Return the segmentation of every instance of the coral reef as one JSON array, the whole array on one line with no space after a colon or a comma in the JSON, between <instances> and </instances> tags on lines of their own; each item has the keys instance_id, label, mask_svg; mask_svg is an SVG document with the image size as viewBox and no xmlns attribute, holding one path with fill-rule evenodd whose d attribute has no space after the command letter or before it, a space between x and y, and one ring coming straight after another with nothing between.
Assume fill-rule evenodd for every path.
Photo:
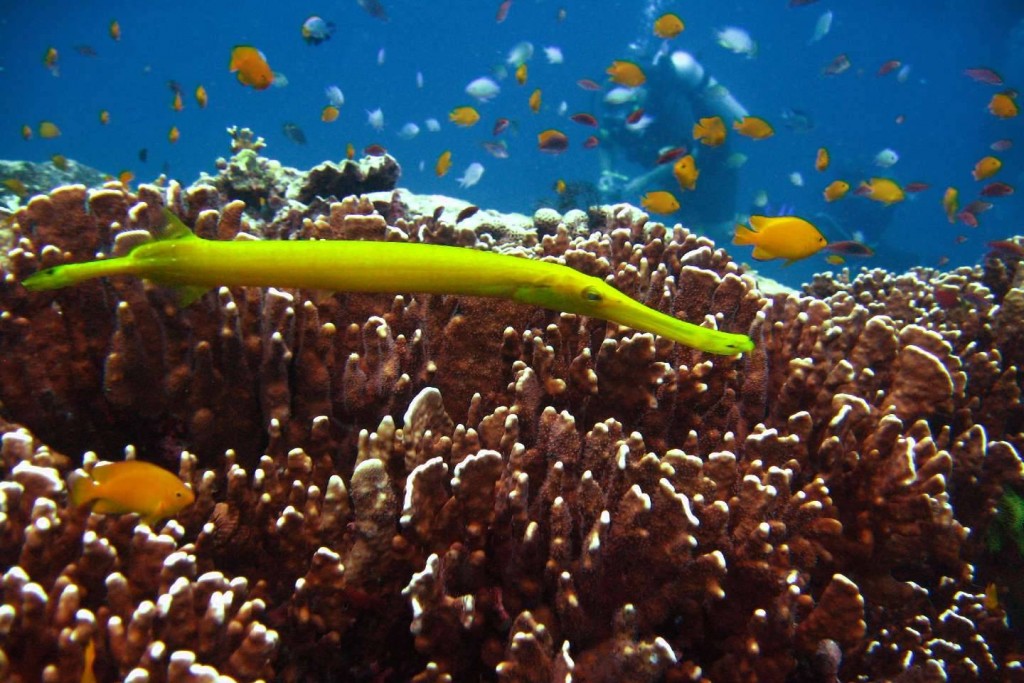
<instances>
[{"instance_id":1,"label":"coral reef","mask_svg":"<svg viewBox=\"0 0 1024 683\"><path fill-rule=\"evenodd\" d=\"M493 215L457 223L454 210L394 192L301 201L285 192L279 208L247 214L233 187L250 179L227 170L192 187L65 187L31 200L13 216L0 293L0 399L7 424L2 429L0 671L10 680L78 681L88 661L101 680L206 681L217 673L239 680L465 681L821 681L1022 680L1022 647L984 586L997 576L984 540L1006 486L1022 484L1021 446L1019 264L994 256L985 267L893 274L878 270L820 276L801 293L766 296L723 249L681 227L665 227L629 205L595 208L567 219L546 209L531 228L501 229ZM56 292L28 293L17 283L39 267L125 250L158 227L160 206L169 206L209 239L378 239L441 243L555 259L607 280L649 306L708 325L752 334L759 346L749 356L715 357L594 319L467 297L221 288L182 310L165 290L131 279L94 281ZM72 469L119 457L127 451L175 470L197 491L196 503L159 529L67 506L65 480Z\"/></svg>"},{"instance_id":2,"label":"coral reef","mask_svg":"<svg viewBox=\"0 0 1024 683\"><path fill-rule=\"evenodd\" d=\"M9 183L0 183L0 209L16 210L22 197L29 196L48 191L58 186L75 183L98 186L111 177L102 172L71 159L65 159L59 165L51 161L42 163L23 161L0 160L0 177Z\"/></svg>"},{"instance_id":3,"label":"coral reef","mask_svg":"<svg viewBox=\"0 0 1024 683\"><path fill-rule=\"evenodd\" d=\"M307 171L284 166L278 161L260 154L266 145L262 137L258 137L248 128L230 127L227 132L232 138L232 156L228 159L218 158L215 163L218 173L214 176L202 174L199 183L211 186L217 193L206 192L201 205L216 207L225 200L240 200L254 217L271 218L285 209L303 212L311 205L349 196L395 189L402 169L391 155L363 157L359 160L346 159L337 163L325 162Z\"/></svg>"}]
</instances>

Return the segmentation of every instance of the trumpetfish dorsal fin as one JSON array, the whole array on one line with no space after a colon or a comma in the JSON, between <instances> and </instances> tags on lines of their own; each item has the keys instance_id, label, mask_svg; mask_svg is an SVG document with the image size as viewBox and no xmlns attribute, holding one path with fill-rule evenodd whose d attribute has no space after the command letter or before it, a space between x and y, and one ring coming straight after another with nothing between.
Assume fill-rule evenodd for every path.
<instances>
[{"instance_id":1,"label":"trumpetfish dorsal fin","mask_svg":"<svg viewBox=\"0 0 1024 683\"><path fill-rule=\"evenodd\" d=\"M164 223L156 237L157 241L184 240L199 239L189 227L175 214L165 207L163 211ZM186 308L212 289L204 285L177 285L171 287L175 295L177 305L181 308Z\"/></svg>"},{"instance_id":2,"label":"trumpetfish dorsal fin","mask_svg":"<svg viewBox=\"0 0 1024 683\"><path fill-rule=\"evenodd\" d=\"M163 210L164 222L156 236L157 241L187 239L192 239L196 237L192 230L175 214L165 207Z\"/></svg>"}]
</instances>

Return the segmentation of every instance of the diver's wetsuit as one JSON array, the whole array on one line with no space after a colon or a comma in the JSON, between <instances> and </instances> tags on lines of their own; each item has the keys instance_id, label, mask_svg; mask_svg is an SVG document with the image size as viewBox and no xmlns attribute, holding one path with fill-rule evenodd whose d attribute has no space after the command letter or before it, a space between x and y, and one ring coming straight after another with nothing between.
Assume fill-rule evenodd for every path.
<instances>
[{"instance_id":1,"label":"diver's wetsuit","mask_svg":"<svg viewBox=\"0 0 1024 683\"><path fill-rule=\"evenodd\" d=\"M720 236L730 234L737 209L738 169L728 161L732 152L728 135L725 144L715 148L693 143L692 125L701 117L721 116L726 125L747 115L747 110L686 51L668 53L660 52L647 64L640 63L648 78L644 86L638 89L636 106L642 107L654 120L643 132L632 132L625 126L625 118L634 107L629 105L609 105L610 112L601 119L609 122L604 131L606 142L601 149L602 177L599 186L604 202L627 201L638 205L641 194L654 190L669 190L679 198L681 209L670 218L698 230ZM672 174L671 164L653 166L661 149L686 145L695 156L700 174L695 191L681 191ZM632 164L648 170L632 177L625 169Z\"/></svg>"}]
</instances>

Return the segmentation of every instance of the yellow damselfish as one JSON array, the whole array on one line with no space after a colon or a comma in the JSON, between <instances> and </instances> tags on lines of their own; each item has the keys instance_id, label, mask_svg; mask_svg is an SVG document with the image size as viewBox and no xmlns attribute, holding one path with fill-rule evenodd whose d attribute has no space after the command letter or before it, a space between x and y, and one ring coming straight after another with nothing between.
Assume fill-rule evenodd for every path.
<instances>
[{"instance_id":1,"label":"yellow damselfish","mask_svg":"<svg viewBox=\"0 0 1024 683\"><path fill-rule=\"evenodd\" d=\"M733 127L738 133L756 140L764 139L773 135L774 131L771 125L765 120L755 116L746 116L741 119L733 122Z\"/></svg>"},{"instance_id":2,"label":"yellow damselfish","mask_svg":"<svg viewBox=\"0 0 1024 683\"><path fill-rule=\"evenodd\" d=\"M75 479L70 485L70 498L73 505L79 506L94 502L93 511L108 514L138 513L146 524L153 525L163 519L173 516L194 501L194 494L179 478L169 471L144 461L128 460L120 462L110 462L97 464L89 474Z\"/></svg>"},{"instance_id":3,"label":"yellow damselfish","mask_svg":"<svg viewBox=\"0 0 1024 683\"><path fill-rule=\"evenodd\" d=\"M680 204L674 195L670 192L661 190L646 192L641 198L641 206L645 209L652 213L661 214L670 214L676 211L680 208Z\"/></svg>"},{"instance_id":4,"label":"yellow damselfish","mask_svg":"<svg viewBox=\"0 0 1024 683\"><path fill-rule=\"evenodd\" d=\"M727 355L750 351L755 347L749 336L710 329L676 319L633 300L599 278L585 275L565 265L457 247L399 242L282 240L215 241L198 238L173 214L165 211L167 224L162 239L139 245L124 257L45 268L21 282L28 291L50 290L73 285L94 278L122 275L140 276L161 284L181 287L181 301L187 304L214 286L269 286L340 291L454 294L503 298L530 305L597 318L658 335L706 352Z\"/></svg>"},{"instance_id":5,"label":"yellow damselfish","mask_svg":"<svg viewBox=\"0 0 1024 683\"><path fill-rule=\"evenodd\" d=\"M856 190L856 194L881 203L887 206L896 203L904 201L905 197L905 193L898 183L890 179L886 178L873 177L867 181L862 181Z\"/></svg>"},{"instance_id":6,"label":"yellow damselfish","mask_svg":"<svg viewBox=\"0 0 1024 683\"><path fill-rule=\"evenodd\" d=\"M715 147L720 145L724 142L726 135L726 130L723 119L719 116L701 118L693 127L693 138L700 141L707 146Z\"/></svg>"},{"instance_id":7,"label":"yellow damselfish","mask_svg":"<svg viewBox=\"0 0 1024 683\"><path fill-rule=\"evenodd\" d=\"M733 243L737 245L754 245L753 258L758 260L785 259L788 266L795 261L811 256L827 246L827 240L814 225L803 219L793 216L770 217L754 215L748 220L753 229L737 224Z\"/></svg>"},{"instance_id":8,"label":"yellow damselfish","mask_svg":"<svg viewBox=\"0 0 1024 683\"><path fill-rule=\"evenodd\" d=\"M459 126L468 127L475 125L480 120L480 116L477 110L471 106L466 105L453 108L449 114L449 120Z\"/></svg>"}]
</instances>

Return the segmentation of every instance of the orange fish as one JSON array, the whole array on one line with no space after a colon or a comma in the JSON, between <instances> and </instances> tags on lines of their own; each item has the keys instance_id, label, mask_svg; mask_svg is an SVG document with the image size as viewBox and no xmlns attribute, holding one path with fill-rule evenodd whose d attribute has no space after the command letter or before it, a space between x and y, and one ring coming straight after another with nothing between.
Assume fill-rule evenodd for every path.
<instances>
[{"instance_id":1,"label":"orange fish","mask_svg":"<svg viewBox=\"0 0 1024 683\"><path fill-rule=\"evenodd\" d=\"M835 180L827 186L823 192L824 199L829 202L836 201L844 197L850 189L850 184L842 180Z\"/></svg>"},{"instance_id":2,"label":"orange fish","mask_svg":"<svg viewBox=\"0 0 1024 683\"><path fill-rule=\"evenodd\" d=\"M109 25L109 35L113 40L118 41L121 39L121 29L118 20L112 20Z\"/></svg>"},{"instance_id":3,"label":"orange fish","mask_svg":"<svg viewBox=\"0 0 1024 683\"><path fill-rule=\"evenodd\" d=\"M130 170L122 170L118 176L118 181L127 186L135 177L134 173Z\"/></svg>"},{"instance_id":4,"label":"orange fish","mask_svg":"<svg viewBox=\"0 0 1024 683\"><path fill-rule=\"evenodd\" d=\"M48 139L54 138L60 136L61 132L58 126L52 122L48 121L42 121L38 127L38 132L41 138Z\"/></svg>"},{"instance_id":5,"label":"orange fish","mask_svg":"<svg viewBox=\"0 0 1024 683\"><path fill-rule=\"evenodd\" d=\"M606 70L612 81L620 85L628 87L637 87L646 82L646 76L640 67L633 62L622 60L615 60Z\"/></svg>"},{"instance_id":6,"label":"orange fish","mask_svg":"<svg viewBox=\"0 0 1024 683\"><path fill-rule=\"evenodd\" d=\"M327 105L322 109L321 116L321 121L329 123L335 121L339 117L340 111L337 106Z\"/></svg>"},{"instance_id":7,"label":"orange fish","mask_svg":"<svg viewBox=\"0 0 1024 683\"><path fill-rule=\"evenodd\" d=\"M203 85L198 85L195 90L195 98L199 107L202 109L205 109L208 103L208 96L206 91Z\"/></svg>"},{"instance_id":8,"label":"orange fish","mask_svg":"<svg viewBox=\"0 0 1024 683\"><path fill-rule=\"evenodd\" d=\"M547 129L538 134L538 146L541 151L552 154L559 154L565 151L569 145L569 140L567 136L559 130L553 129Z\"/></svg>"},{"instance_id":9,"label":"orange fish","mask_svg":"<svg viewBox=\"0 0 1024 683\"><path fill-rule=\"evenodd\" d=\"M23 125L21 130L21 134L24 140L29 141L32 137L32 131L31 127L27 124Z\"/></svg>"},{"instance_id":10,"label":"orange fish","mask_svg":"<svg viewBox=\"0 0 1024 683\"><path fill-rule=\"evenodd\" d=\"M986 156L979 160L972 171L972 175L976 181L980 181L989 178L999 171L1002 165L1001 161L997 158L993 156Z\"/></svg>"},{"instance_id":11,"label":"orange fish","mask_svg":"<svg viewBox=\"0 0 1024 683\"><path fill-rule=\"evenodd\" d=\"M684 22L676 15L672 13L665 13L656 19L653 26L653 32L655 36L664 39L672 39L679 35L685 28Z\"/></svg>"},{"instance_id":12,"label":"orange fish","mask_svg":"<svg viewBox=\"0 0 1024 683\"><path fill-rule=\"evenodd\" d=\"M110 121L110 114L108 110L102 110L99 114L99 120L102 125L108 125Z\"/></svg>"},{"instance_id":13,"label":"orange fish","mask_svg":"<svg viewBox=\"0 0 1024 683\"><path fill-rule=\"evenodd\" d=\"M258 90L264 90L272 84L274 77L273 73L263 53L251 46L241 45L233 47L229 64L229 71L235 73L239 82Z\"/></svg>"},{"instance_id":14,"label":"orange fish","mask_svg":"<svg viewBox=\"0 0 1024 683\"><path fill-rule=\"evenodd\" d=\"M828 150L822 146L817 152L815 162L815 167L818 172L824 172L828 167L830 163L830 156Z\"/></svg>"},{"instance_id":15,"label":"orange fish","mask_svg":"<svg viewBox=\"0 0 1024 683\"><path fill-rule=\"evenodd\" d=\"M515 72L515 78L518 84L522 85L526 83L528 76L528 68L525 62L518 66Z\"/></svg>"},{"instance_id":16,"label":"orange fish","mask_svg":"<svg viewBox=\"0 0 1024 683\"><path fill-rule=\"evenodd\" d=\"M176 126L172 126L168 134L168 139L171 144L176 143L180 138L180 131Z\"/></svg>"},{"instance_id":17,"label":"orange fish","mask_svg":"<svg viewBox=\"0 0 1024 683\"><path fill-rule=\"evenodd\" d=\"M451 161L452 154L450 150L446 150L439 156L435 165L435 172L438 177L444 177L449 171L453 162Z\"/></svg>"},{"instance_id":18,"label":"orange fish","mask_svg":"<svg viewBox=\"0 0 1024 683\"><path fill-rule=\"evenodd\" d=\"M773 135L774 131L771 125L763 119L753 116L746 116L739 120L733 122L733 128L740 134L756 140L764 139Z\"/></svg>"},{"instance_id":19,"label":"orange fish","mask_svg":"<svg viewBox=\"0 0 1024 683\"><path fill-rule=\"evenodd\" d=\"M1007 92L993 94L988 106L988 111L993 115L999 118L1011 118L1016 117L1019 113L1019 107L1016 102L1014 96Z\"/></svg>"},{"instance_id":20,"label":"orange fish","mask_svg":"<svg viewBox=\"0 0 1024 683\"><path fill-rule=\"evenodd\" d=\"M529 106L532 112L538 113L540 109L542 101L542 91L538 88L533 91L529 98Z\"/></svg>"},{"instance_id":21,"label":"orange fish","mask_svg":"<svg viewBox=\"0 0 1024 683\"><path fill-rule=\"evenodd\" d=\"M92 468L91 472L72 481L69 487L70 501L75 507L93 503L93 512L109 514L137 513L142 516L142 522L151 525L174 515L194 501L194 493L174 474L148 462L133 460L119 462L101 463Z\"/></svg>"},{"instance_id":22,"label":"orange fish","mask_svg":"<svg viewBox=\"0 0 1024 683\"><path fill-rule=\"evenodd\" d=\"M172 109L178 112L182 111L184 108L183 98L180 90L175 92L175 95L172 104Z\"/></svg>"},{"instance_id":23,"label":"orange fish","mask_svg":"<svg viewBox=\"0 0 1024 683\"><path fill-rule=\"evenodd\" d=\"M673 165L673 173L682 190L694 190L699 175L699 171L696 166L693 155L685 155L677 160Z\"/></svg>"},{"instance_id":24,"label":"orange fish","mask_svg":"<svg viewBox=\"0 0 1024 683\"><path fill-rule=\"evenodd\" d=\"M468 127L475 125L479 121L480 116L477 110L472 106L467 105L454 108L449 114L449 120L459 126Z\"/></svg>"},{"instance_id":25,"label":"orange fish","mask_svg":"<svg viewBox=\"0 0 1024 683\"><path fill-rule=\"evenodd\" d=\"M754 245L752 257L757 260L785 259L788 265L798 260L811 256L827 246L827 240L815 226L804 219L794 216L771 217L752 215L748 221L753 229L737 224L733 243L737 245Z\"/></svg>"},{"instance_id":26,"label":"orange fish","mask_svg":"<svg viewBox=\"0 0 1024 683\"><path fill-rule=\"evenodd\" d=\"M671 192L658 190L645 193L641 198L641 207L652 213L661 214L669 214L673 213L679 209L680 205L677 199Z\"/></svg>"},{"instance_id":27,"label":"orange fish","mask_svg":"<svg viewBox=\"0 0 1024 683\"><path fill-rule=\"evenodd\" d=\"M29 191L24 182L16 178L8 178L1 183L12 192L19 197L25 197Z\"/></svg>"},{"instance_id":28,"label":"orange fish","mask_svg":"<svg viewBox=\"0 0 1024 683\"><path fill-rule=\"evenodd\" d=\"M52 46L45 51L43 62L45 67L50 71L53 76L59 76L59 63L58 65L59 54L56 48Z\"/></svg>"},{"instance_id":29,"label":"orange fish","mask_svg":"<svg viewBox=\"0 0 1024 683\"><path fill-rule=\"evenodd\" d=\"M701 118L693 127L693 138L700 141L707 146L714 147L721 145L724 141L726 136L726 129L723 119L719 116Z\"/></svg>"},{"instance_id":30,"label":"orange fish","mask_svg":"<svg viewBox=\"0 0 1024 683\"><path fill-rule=\"evenodd\" d=\"M877 201L887 206L905 200L905 195L901 187L893 180L886 178L873 177L868 181L862 181L855 193L859 196L864 196L874 201Z\"/></svg>"},{"instance_id":31,"label":"orange fish","mask_svg":"<svg viewBox=\"0 0 1024 683\"><path fill-rule=\"evenodd\" d=\"M351 142L346 145L346 158L350 160L354 159L355 154L355 150L354 146Z\"/></svg>"}]
</instances>

